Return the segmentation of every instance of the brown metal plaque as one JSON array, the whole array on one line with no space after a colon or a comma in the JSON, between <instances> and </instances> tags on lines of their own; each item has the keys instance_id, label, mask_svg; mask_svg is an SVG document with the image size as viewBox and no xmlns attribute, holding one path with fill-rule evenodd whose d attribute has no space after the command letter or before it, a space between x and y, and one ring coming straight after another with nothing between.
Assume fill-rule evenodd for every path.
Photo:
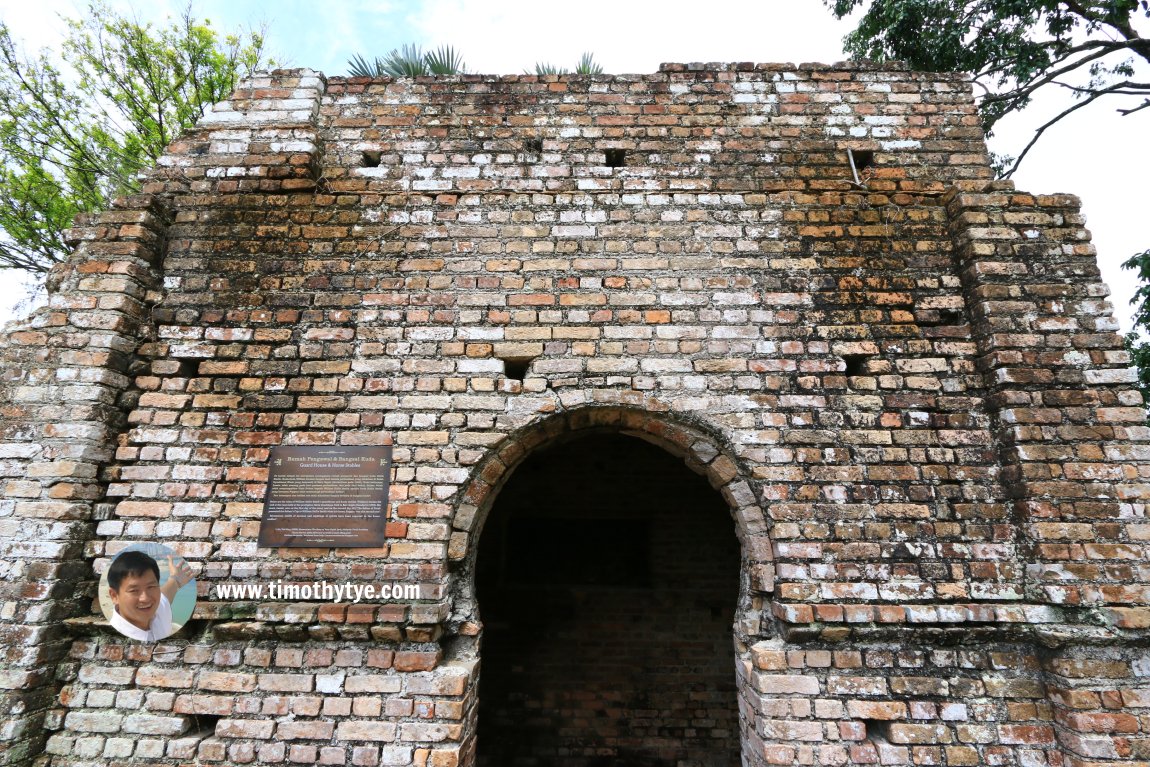
<instances>
[{"instance_id":1,"label":"brown metal plaque","mask_svg":"<svg viewBox=\"0 0 1150 767\"><path fill-rule=\"evenodd\" d=\"M316 446L274 448L271 455L268 485L259 535L259 547L376 547L384 543L392 453L391 445L366 447Z\"/></svg>"}]
</instances>

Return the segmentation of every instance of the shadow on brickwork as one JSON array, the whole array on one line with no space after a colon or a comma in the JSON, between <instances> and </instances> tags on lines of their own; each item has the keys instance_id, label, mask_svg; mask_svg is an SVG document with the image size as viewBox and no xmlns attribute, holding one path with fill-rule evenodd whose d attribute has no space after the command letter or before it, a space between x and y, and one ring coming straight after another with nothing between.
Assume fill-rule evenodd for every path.
<instances>
[{"instance_id":1,"label":"shadow on brickwork","mask_svg":"<svg viewBox=\"0 0 1150 767\"><path fill-rule=\"evenodd\" d=\"M738 591L739 547L727 505L702 477L692 474L680 460L639 439L595 434L539 453L518 468L495 502L477 554L477 588L483 626L478 755L480 767L590 767L628 765L647 767L732 767L740 763L732 626Z\"/></svg>"}]
</instances>

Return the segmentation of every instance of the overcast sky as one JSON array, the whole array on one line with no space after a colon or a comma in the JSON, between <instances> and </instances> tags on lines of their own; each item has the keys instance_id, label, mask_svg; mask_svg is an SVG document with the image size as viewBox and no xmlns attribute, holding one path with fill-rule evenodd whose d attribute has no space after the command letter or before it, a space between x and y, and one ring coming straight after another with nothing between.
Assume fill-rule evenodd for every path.
<instances>
[{"instance_id":1,"label":"overcast sky","mask_svg":"<svg viewBox=\"0 0 1150 767\"><path fill-rule=\"evenodd\" d=\"M706 2L599 0L563 3L534 0L417 0L413 2L357 0L277 0L196 0L195 13L221 29L266 25L270 52L285 65L310 67L333 75L346 74L347 60L356 52L372 58L408 41L430 47L450 43L463 53L470 72L517 73L542 60L571 68L584 50L591 50L609 73L651 73L663 62L835 62L843 59L841 40L853 25L836 21L820 0L710 0ZM1050 130L1013 177L1020 190L1036 193L1070 192L1080 196L1122 329L1131 327L1129 301L1137 284L1132 273L1120 268L1121 261L1150 246L1147 181L1150 177L1150 153L1145 151L1145 137L1150 129L1150 109L1122 119L1104 100ZM86 13L87 3L74 0L0 0L0 17L28 50L55 46L62 36L61 14L76 17ZM1065 107L1052 100L1035 101L1026 115L1001 123L990 149L1000 153L1018 154L1035 127ZM114 9L159 22L182 9L184 2L109 0ZM0 276L0 322L11 318L22 293L15 274Z\"/></svg>"}]
</instances>

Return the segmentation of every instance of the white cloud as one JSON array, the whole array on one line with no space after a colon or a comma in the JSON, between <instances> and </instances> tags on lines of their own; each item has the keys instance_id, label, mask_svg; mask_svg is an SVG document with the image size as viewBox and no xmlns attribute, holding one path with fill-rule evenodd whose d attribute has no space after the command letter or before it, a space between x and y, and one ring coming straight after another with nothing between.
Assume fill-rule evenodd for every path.
<instances>
[{"instance_id":1,"label":"white cloud","mask_svg":"<svg viewBox=\"0 0 1150 767\"><path fill-rule=\"evenodd\" d=\"M702 7L696 2L623 2L607 0L585 0L579 3L556 3L525 0L480 3L463 0L424 0L410 19L429 44L451 43L465 51L471 70L483 72L520 72L543 60L571 68L584 51L593 51L609 73L650 73L662 62L725 61L836 61L842 59L841 39L851 26L837 21L819 2L739 2L732 0L713 0Z\"/></svg>"}]
</instances>

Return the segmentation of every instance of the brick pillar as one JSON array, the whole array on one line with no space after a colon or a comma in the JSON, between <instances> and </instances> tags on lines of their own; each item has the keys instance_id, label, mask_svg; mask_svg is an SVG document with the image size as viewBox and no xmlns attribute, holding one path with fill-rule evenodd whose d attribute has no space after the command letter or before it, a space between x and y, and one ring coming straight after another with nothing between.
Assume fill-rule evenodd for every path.
<instances>
[{"instance_id":1,"label":"brick pillar","mask_svg":"<svg viewBox=\"0 0 1150 767\"><path fill-rule=\"evenodd\" d=\"M1150 431L1128 354L1123 347L1076 198L1069 195L1036 196L1016 192L1010 182L996 182L977 193L951 192L946 200L950 229L987 387L1006 493L1012 499L1026 565L1026 599L1058 607L1064 624L1038 634L1054 650L1044 657L1046 689L1053 707L1056 735L1068 766L1144 758L1136 718L1120 709L1144 706L1146 662L1131 640L1141 639L1150 624L1150 573L1145 563L1147 538L1146 500L1150 495Z\"/></svg>"},{"instance_id":2,"label":"brick pillar","mask_svg":"<svg viewBox=\"0 0 1150 767\"><path fill-rule=\"evenodd\" d=\"M1064 767L1098 767L1114 764L1146 765L1150 754L1150 736L1145 725L1145 712L1150 703L1150 649L1119 643L1112 647L1086 645L1068 646L1042 659L1046 690L1052 704L1055 727L1060 747L1065 756Z\"/></svg>"},{"instance_id":3,"label":"brick pillar","mask_svg":"<svg viewBox=\"0 0 1150 767\"><path fill-rule=\"evenodd\" d=\"M1068 195L1038 196L1016 193L1009 182L996 182L981 193L950 193L947 204L951 230L996 427L1005 487L1012 500L1028 552L1027 595L1032 600L1071 607L1105 605L1116 626L1148 625L1150 586L1137 564L1145 555L1144 541L1150 531L1145 518L1145 501L1150 495L1150 466L1139 462L1150 456L1150 433L1135 376L1113 319L1076 197Z\"/></svg>"},{"instance_id":4,"label":"brick pillar","mask_svg":"<svg viewBox=\"0 0 1150 767\"><path fill-rule=\"evenodd\" d=\"M71 231L78 248L67 262L56 267L49 282L52 293L48 305L23 322L9 324L0 356L0 546L5 566L0 572L0 696L0 765L27 765L41 749L48 729L52 729L61 667L71 641L63 621L89 612L91 571L84 550L105 507L101 469L112 459L118 435L124 430L132 360L157 290L168 214L151 197L139 196L117 201L117 206Z\"/></svg>"}]
</instances>

